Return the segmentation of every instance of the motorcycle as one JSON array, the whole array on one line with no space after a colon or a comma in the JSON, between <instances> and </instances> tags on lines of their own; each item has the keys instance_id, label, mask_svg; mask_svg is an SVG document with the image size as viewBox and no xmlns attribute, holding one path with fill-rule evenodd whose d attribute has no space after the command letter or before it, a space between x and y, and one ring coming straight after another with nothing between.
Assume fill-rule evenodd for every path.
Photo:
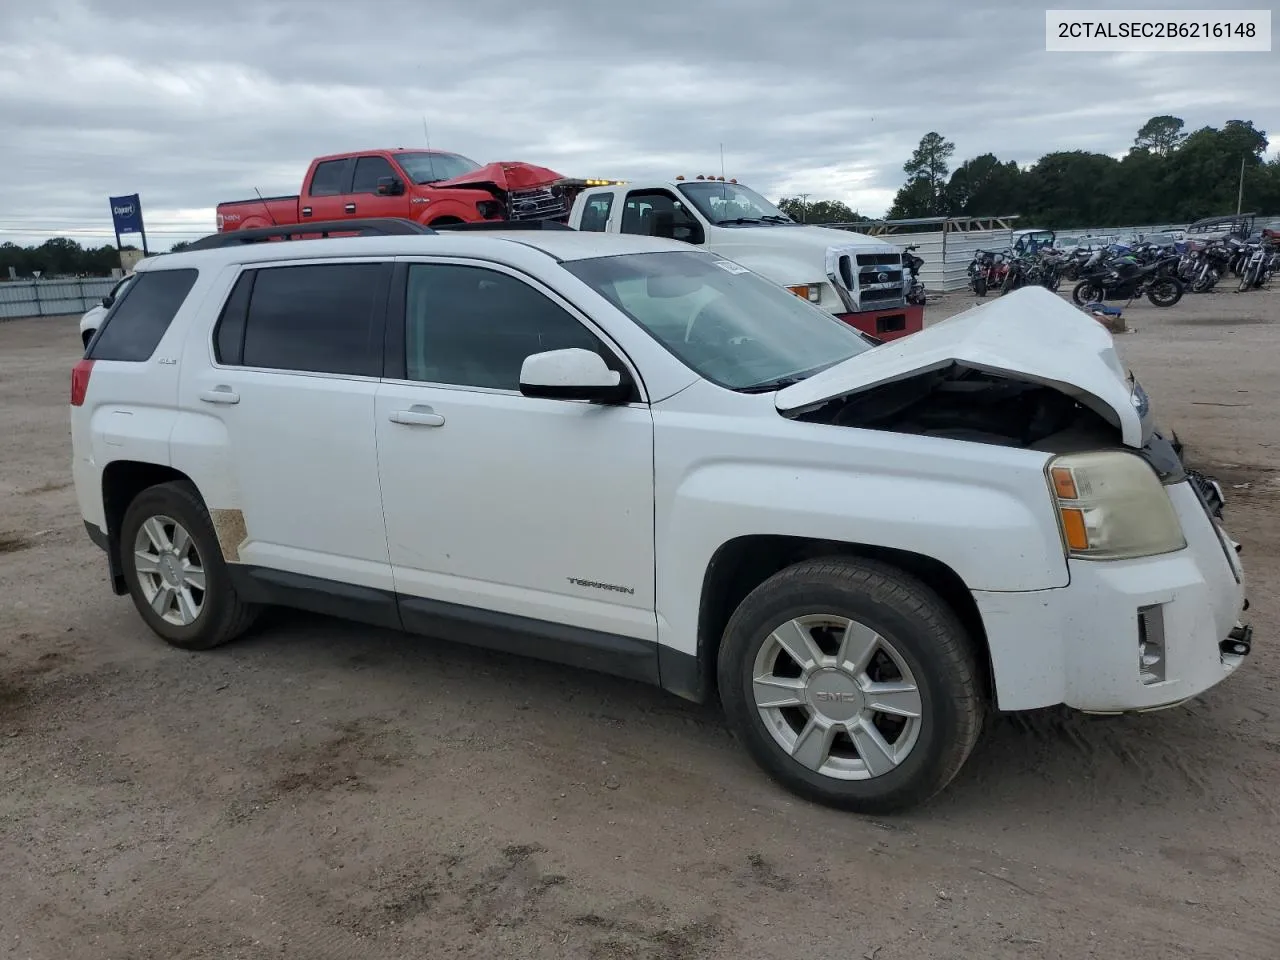
<instances>
[{"instance_id":1,"label":"motorcycle","mask_svg":"<svg viewBox=\"0 0 1280 960\"><path fill-rule=\"evenodd\" d=\"M1002 287L1008 270L1007 258L1008 252L995 252L983 250L976 250L973 261L968 265L969 286L978 297L984 297L991 287Z\"/></svg>"},{"instance_id":2,"label":"motorcycle","mask_svg":"<svg viewBox=\"0 0 1280 960\"><path fill-rule=\"evenodd\" d=\"M919 279L919 272L924 263L923 259L913 254L918 245L912 245L904 248L902 259L904 267L909 275L906 297L908 303L922 305L926 303L926 292L923 284Z\"/></svg>"},{"instance_id":3,"label":"motorcycle","mask_svg":"<svg viewBox=\"0 0 1280 960\"><path fill-rule=\"evenodd\" d=\"M1242 293L1250 289L1260 288L1270 280L1271 267L1274 256L1263 243L1251 243L1246 245L1242 256L1243 264L1239 276L1237 292Z\"/></svg>"},{"instance_id":4,"label":"motorcycle","mask_svg":"<svg viewBox=\"0 0 1280 960\"><path fill-rule=\"evenodd\" d=\"M1107 300L1125 300L1127 305L1143 295L1156 307L1171 307L1181 300L1184 292L1183 282L1175 275L1179 257L1173 256L1144 265L1131 258L1123 258L1101 263L1078 283L1072 291L1072 299L1079 306Z\"/></svg>"}]
</instances>

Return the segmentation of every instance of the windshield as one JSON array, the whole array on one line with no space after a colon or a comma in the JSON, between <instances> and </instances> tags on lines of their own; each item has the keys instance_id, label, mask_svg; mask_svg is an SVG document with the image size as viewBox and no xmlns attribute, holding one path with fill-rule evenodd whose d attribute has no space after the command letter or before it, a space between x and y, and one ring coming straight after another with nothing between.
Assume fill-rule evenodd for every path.
<instances>
[{"instance_id":1,"label":"windshield","mask_svg":"<svg viewBox=\"0 0 1280 960\"><path fill-rule=\"evenodd\" d=\"M564 263L565 268L624 311L677 358L708 380L734 390L776 389L871 349L871 344L849 326L779 286L731 262L701 251L675 251L596 258Z\"/></svg>"},{"instance_id":2,"label":"windshield","mask_svg":"<svg viewBox=\"0 0 1280 960\"><path fill-rule=\"evenodd\" d=\"M456 154L437 152L395 153L396 160L405 172L415 184L423 184L456 178L477 169L482 166L471 159Z\"/></svg>"},{"instance_id":3,"label":"windshield","mask_svg":"<svg viewBox=\"0 0 1280 960\"><path fill-rule=\"evenodd\" d=\"M711 224L733 223L740 219L752 221L791 223L795 222L772 203L751 189L739 184L715 181L683 182L678 188Z\"/></svg>"}]
</instances>

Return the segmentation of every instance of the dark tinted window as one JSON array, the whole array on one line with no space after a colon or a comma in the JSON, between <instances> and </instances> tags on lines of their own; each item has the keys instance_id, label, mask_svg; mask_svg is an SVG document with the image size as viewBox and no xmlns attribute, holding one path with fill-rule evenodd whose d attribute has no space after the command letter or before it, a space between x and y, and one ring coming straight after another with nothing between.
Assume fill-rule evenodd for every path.
<instances>
[{"instance_id":1,"label":"dark tinted window","mask_svg":"<svg viewBox=\"0 0 1280 960\"><path fill-rule=\"evenodd\" d=\"M348 167L348 160L343 159L323 162L317 165L309 190L310 196L329 196L343 193L345 177Z\"/></svg>"},{"instance_id":2,"label":"dark tinted window","mask_svg":"<svg viewBox=\"0 0 1280 960\"><path fill-rule=\"evenodd\" d=\"M587 196L580 224L578 230L586 232L605 232L613 200L613 193L597 193Z\"/></svg>"},{"instance_id":3,"label":"dark tinted window","mask_svg":"<svg viewBox=\"0 0 1280 960\"><path fill-rule=\"evenodd\" d=\"M535 353L579 346L601 354L610 363L612 358L590 331L553 301L524 282L506 274L484 268L438 264L417 264L410 266L406 296L406 354L408 379L430 382L518 390L520 369L525 358Z\"/></svg>"},{"instance_id":4,"label":"dark tinted window","mask_svg":"<svg viewBox=\"0 0 1280 960\"><path fill-rule=\"evenodd\" d=\"M198 272L194 269L152 270L136 275L109 312L87 355L92 359L133 361L144 361L150 358L197 279Z\"/></svg>"},{"instance_id":5,"label":"dark tinted window","mask_svg":"<svg viewBox=\"0 0 1280 960\"><path fill-rule=\"evenodd\" d=\"M215 357L219 363L231 365L240 365L244 340L245 325L250 295L257 272L251 270L242 274L232 291L221 313L216 327L214 341Z\"/></svg>"},{"instance_id":6,"label":"dark tinted window","mask_svg":"<svg viewBox=\"0 0 1280 960\"><path fill-rule=\"evenodd\" d=\"M351 193L376 193L378 178L394 176L395 172L390 164L385 158L374 156L359 158L356 164L353 184Z\"/></svg>"},{"instance_id":7,"label":"dark tinted window","mask_svg":"<svg viewBox=\"0 0 1280 960\"><path fill-rule=\"evenodd\" d=\"M701 225L689 212L682 202L666 191L634 192L628 194L621 224L621 233L663 237L690 243L703 243L703 233Z\"/></svg>"},{"instance_id":8,"label":"dark tinted window","mask_svg":"<svg viewBox=\"0 0 1280 960\"><path fill-rule=\"evenodd\" d=\"M382 263L272 267L258 270L252 289L245 329L242 362L245 366L290 370L373 376L381 375L382 325L374 312L388 273Z\"/></svg>"}]
</instances>

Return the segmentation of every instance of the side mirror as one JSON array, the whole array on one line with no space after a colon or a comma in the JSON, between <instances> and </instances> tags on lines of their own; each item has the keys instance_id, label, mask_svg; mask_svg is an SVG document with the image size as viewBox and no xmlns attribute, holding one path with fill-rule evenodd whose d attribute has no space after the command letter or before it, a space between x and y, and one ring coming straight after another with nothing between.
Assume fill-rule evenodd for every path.
<instances>
[{"instance_id":1,"label":"side mirror","mask_svg":"<svg viewBox=\"0 0 1280 960\"><path fill-rule=\"evenodd\" d=\"M385 176L377 178L376 185L376 191L377 195L386 196L391 196L400 195L404 193L405 186L402 180L393 176Z\"/></svg>"},{"instance_id":2,"label":"side mirror","mask_svg":"<svg viewBox=\"0 0 1280 960\"><path fill-rule=\"evenodd\" d=\"M104 296L101 300L101 304L104 308L109 309L114 301L111 296Z\"/></svg>"},{"instance_id":3,"label":"side mirror","mask_svg":"<svg viewBox=\"0 0 1280 960\"><path fill-rule=\"evenodd\" d=\"M520 375L520 391L525 396L550 399L581 400L599 403L623 403L631 396L631 385L618 371L609 369L600 354L581 348L568 348L534 354L524 359Z\"/></svg>"}]
</instances>

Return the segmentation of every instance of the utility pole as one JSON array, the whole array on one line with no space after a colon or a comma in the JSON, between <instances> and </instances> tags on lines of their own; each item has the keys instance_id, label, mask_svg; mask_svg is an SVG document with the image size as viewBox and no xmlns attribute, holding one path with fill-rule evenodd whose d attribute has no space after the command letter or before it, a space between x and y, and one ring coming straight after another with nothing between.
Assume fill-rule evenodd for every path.
<instances>
[{"instance_id":1,"label":"utility pole","mask_svg":"<svg viewBox=\"0 0 1280 960\"><path fill-rule=\"evenodd\" d=\"M1245 166L1245 156L1242 154L1239 178L1237 205L1236 215L1239 216L1242 210L1243 185Z\"/></svg>"},{"instance_id":2,"label":"utility pole","mask_svg":"<svg viewBox=\"0 0 1280 960\"><path fill-rule=\"evenodd\" d=\"M798 195L801 202L801 223L807 223L807 199L809 195L808 193Z\"/></svg>"}]
</instances>

